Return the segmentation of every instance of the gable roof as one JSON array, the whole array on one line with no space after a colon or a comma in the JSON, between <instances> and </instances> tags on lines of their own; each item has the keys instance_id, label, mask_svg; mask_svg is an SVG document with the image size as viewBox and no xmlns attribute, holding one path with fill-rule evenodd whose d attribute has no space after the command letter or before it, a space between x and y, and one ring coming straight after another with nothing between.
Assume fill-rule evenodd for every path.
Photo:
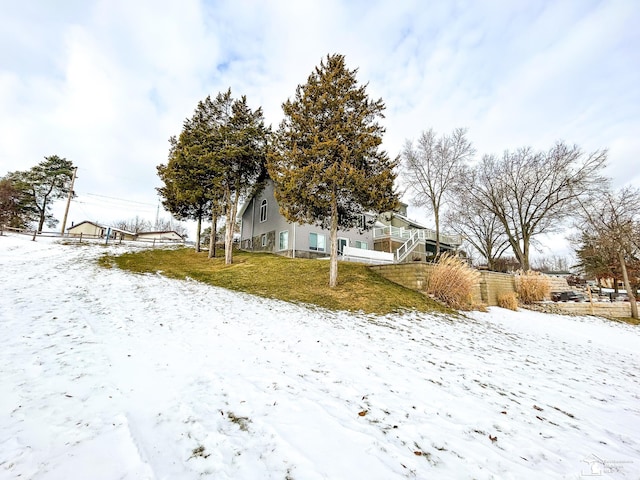
<instances>
[{"instance_id":1,"label":"gable roof","mask_svg":"<svg viewBox=\"0 0 640 480\"><path fill-rule=\"evenodd\" d=\"M68 227L67 226L67 230L78 227L79 226L85 224L89 224L99 228L107 228L94 222L85 220L77 224L72 225Z\"/></svg>"},{"instance_id":2,"label":"gable roof","mask_svg":"<svg viewBox=\"0 0 640 480\"><path fill-rule=\"evenodd\" d=\"M86 224L92 225L98 228L101 228L106 230L109 229L112 231L122 233L127 235L136 236L137 234L133 232L127 231L116 227L103 225L97 223L92 221L85 220L77 224L75 224L67 228L67 230L74 228L76 228L81 225Z\"/></svg>"}]
</instances>

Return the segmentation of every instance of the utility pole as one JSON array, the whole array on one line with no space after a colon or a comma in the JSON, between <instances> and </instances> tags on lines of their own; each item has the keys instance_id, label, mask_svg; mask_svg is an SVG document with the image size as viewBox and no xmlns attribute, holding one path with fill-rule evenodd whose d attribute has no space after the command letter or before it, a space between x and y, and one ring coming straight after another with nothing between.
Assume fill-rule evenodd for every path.
<instances>
[{"instance_id":1,"label":"utility pole","mask_svg":"<svg viewBox=\"0 0 640 480\"><path fill-rule=\"evenodd\" d=\"M74 167L73 173L70 187L63 219L61 231L61 235L64 236L67 219L68 213L70 207L70 203L73 196L73 192L74 184L76 177L78 167Z\"/></svg>"}]
</instances>

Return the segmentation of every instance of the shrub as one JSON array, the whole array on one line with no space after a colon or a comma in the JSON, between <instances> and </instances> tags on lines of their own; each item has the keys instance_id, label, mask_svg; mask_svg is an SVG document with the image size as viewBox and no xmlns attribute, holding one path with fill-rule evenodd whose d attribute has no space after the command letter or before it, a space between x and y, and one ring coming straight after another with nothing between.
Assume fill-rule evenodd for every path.
<instances>
[{"instance_id":1,"label":"shrub","mask_svg":"<svg viewBox=\"0 0 640 480\"><path fill-rule=\"evenodd\" d=\"M550 293L550 282L548 277L538 272L530 271L525 272L519 272L515 277L516 291L520 300L524 304L529 304L544 300L544 298L548 298Z\"/></svg>"},{"instance_id":2,"label":"shrub","mask_svg":"<svg viewBox=\"0 0 640 480\"><path fill-rule=\"evenodd\" d=\"M504 308L512 310L517 311L518 306L518 302L517 297L515 292L509 292L505 293L502 293L497 296L497 302L498 306Z\"/></svg>"},{"instance_id":3,"label":"shrub","mask_svg":"<svg viewBox=\"0 0 640 480\"><path fill-rule=\"evenodd\" d=\"M449 254L445 254L440 257L438 262L430 272L427 284L427 292L454 309L465 310L469 310L474 307L473 298L473 291L479 279L479 273L458 257Z\"/></svg>"}]
</instances>

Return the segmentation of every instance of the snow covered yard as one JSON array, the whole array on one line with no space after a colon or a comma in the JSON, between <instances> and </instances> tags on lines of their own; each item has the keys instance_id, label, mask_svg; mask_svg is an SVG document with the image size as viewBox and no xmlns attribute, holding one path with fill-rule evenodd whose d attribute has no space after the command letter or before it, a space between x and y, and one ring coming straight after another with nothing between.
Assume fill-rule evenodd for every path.
<instances>
[{"instance_id":1,"label":"snow covered yard","mask_svg":"<svg viewBox=\"0 0 640 480\"><path fill-rule=\"evenodd\" d=\"M640 328L594 318L575 318L496 309L459 318L421 314L376 317L323 311L236 293L193 282L175 281L156 275L136 275L94 264L106 247L95 245L63 245L50 241L4 235L0 241L0 478L59 479L219 479L576 478L601 472L604 478L640 478ZM130 247L110 246L106 250L118 252Z\"/></svg>"}]
</instances>

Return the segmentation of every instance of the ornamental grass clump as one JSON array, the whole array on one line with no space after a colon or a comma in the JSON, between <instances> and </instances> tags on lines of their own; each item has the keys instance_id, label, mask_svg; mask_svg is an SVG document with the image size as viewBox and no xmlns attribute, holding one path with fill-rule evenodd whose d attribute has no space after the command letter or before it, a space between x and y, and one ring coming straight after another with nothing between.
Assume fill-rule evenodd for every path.
<instances>
[{"instance_id":1,"label":"ornamental grass clump","mask_svg":"<svg viewBox=\"0 0 640 480\"><path fill-rule=\"evenodd\" d=\"M515 284L517 293L521 303L526 304L530 304L541 301L550 296L550 282L547 276L538 272L528 271L526 272L519 272L515 277Z\"/></svg>"},{"instance_id":2,"label":"ornamental grass clump","mask_svg":"<svg viewBox=\"0 0 640 480\"><path fill-rule=\"evenodd\" d=\"M497 303L499 307L509 309L517 312L518 306L518 301L517 296L515 292L508 292L497 295Z\"/></svg>"},{"instance_id":3,"label":"ornamental grass clump","mask_svg":"<svg viewBox=\"0 0 640 480\"><path fill-rule=\"evenodd\" d=\"M474 309L473 292L479 280L479 273L460 258L449 254L443 254L430 273L427 285L427 292L454 309L463 310L469 310Z\"/></svg>"}]
</instances>

